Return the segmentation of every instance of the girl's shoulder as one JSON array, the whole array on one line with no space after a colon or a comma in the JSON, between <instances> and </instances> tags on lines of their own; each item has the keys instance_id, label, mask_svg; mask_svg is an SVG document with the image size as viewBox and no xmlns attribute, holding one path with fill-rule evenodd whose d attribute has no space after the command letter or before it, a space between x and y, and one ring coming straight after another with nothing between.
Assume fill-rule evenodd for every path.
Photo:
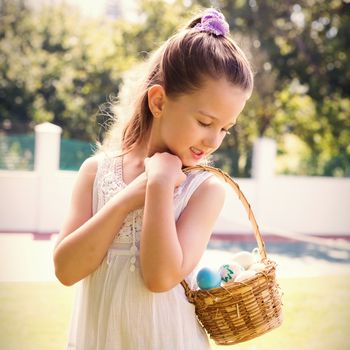
<instances>
[{"instance_id":1,"label":"girl's shoulder","mask_svg":"<svg viewBox=\"0 0 350 350\"><path fill-rule=\"evenodd\" d=\"M224 201L225 193L225 185L223 181L213 173L206 170L197 170L189 173L185 181L176 192L175 198L182 203L182 210L186 207L188 203L196 203L210 199L214 205L220 205L220 203Z\"/></svg>"},{"instance_id":2,"label":"girl's shoulder","mask_svg":"<svg viewBox=\"0 0 350 350\"><path fill-rule=\"evenodd\" d=\"M206 190L213 191L217 190L222 192L225 191L225 182L212 172L207 170L196 170L196 171L189 173L188 177L187 178L187 185Z\"/></svg>"},{"instance_id":3,"label":"girl's shoulder","mask_svg":"<svg viewBox=\"0 0 350 350\"><path fill-rule=\"evenodd\" d=\"M226 189L225 190L226 187L224 181L217 176L211 172L205 170L205 171L202 172L202 182L201 180L195 193L200 196L207 196L208 198L212 197L211 198L215 197L220 198L220 202L225 197Z\"/></svg>"},{"instance_id":4,"label":"girl's shoulder","mask_svg":"<svg viewBox=\"0 0 350 350\"><path fill-rule=\"evenodd\" d=\"M98 169L98 163L99 161L97 156L92 156L88 158L84 160L84 161L81 165L77 174L75 185L75 189L80 189L80 191L89 191L92 189Z\"/></svg>"},{"instance_id":5,"label":"girl's shoulder","mask_svg":"<svg viewBox=\"0 0 350 350\"><path fill-rule=\"evenodd\" d=\"M98 168L98 165L100 157L99 155L94 155L90 157L86 159L85 159L81 166L80 165L79 173L83 174L87 176L95 176Z\"/></svg>"},{"instance_id":6,"label":"girl's shoulder","mask_svg":"<svg viewBox=\"0 0 350 350\"><path fill-rule=\"evenodd\" d=\"M114 163L118 157L118 156L114 154L110 154L103 152L98 152L85 160L82 164L80 168L80 171L95 176L101 166L107 166L111 163Z\"/></svg>"}]
</instances>

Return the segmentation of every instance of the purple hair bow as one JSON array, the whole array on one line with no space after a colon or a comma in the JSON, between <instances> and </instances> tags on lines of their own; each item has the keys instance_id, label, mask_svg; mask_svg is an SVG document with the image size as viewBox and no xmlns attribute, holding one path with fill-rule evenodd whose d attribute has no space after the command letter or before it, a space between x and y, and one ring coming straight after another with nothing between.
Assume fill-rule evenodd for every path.
<instances>
[{"instance_id":1,"label":"purple hair bow","mask_svg":"<svg viewBox=\"0 0 350 350\"><path fill-rule=\"evenodd\" d=\"M201 19L201 23L195 24L197 25L193 27L201 32L206 32L215 34L217 36L224 36L229 33L229 26L224 17L223 14L214 9L209 9L205 10L203 15Z\"/></svg>"}]
</instances>

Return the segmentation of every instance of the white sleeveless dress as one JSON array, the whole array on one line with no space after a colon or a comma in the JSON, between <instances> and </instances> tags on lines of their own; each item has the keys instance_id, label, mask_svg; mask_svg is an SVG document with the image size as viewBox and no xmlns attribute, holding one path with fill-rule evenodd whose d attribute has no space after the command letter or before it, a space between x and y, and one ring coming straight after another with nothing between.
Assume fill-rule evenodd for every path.
<instances>
[{"instance_id":1,"label":"white sleeveless dress","mask_svg":"<svg viewBox=\"0 0 350 350\"><path fill-rule=\"evenodd\" d=\"M194 307L186 298L181 284L166 292L160 293L153 293L145 287L139 269L139 257L138 252L142 220L143 208L131 213L127 216L121 229L116 235L103 261L95 271L77 284L77 292L71 320L70 333L68 339L67 350L203 350L210 349L208 337L196 319ZM127 185L123 182L122 165L122 157L110 157L105 156L100 157L93 190L93 210L94 214L115 194ZM182 185L175 190L174 197L174 216L177 221L191 196L198 186L212 174L204 171L197 171L190 174ZM195 277L191 275L186 280L192 285Z\"/></svg>"}]
</instances>

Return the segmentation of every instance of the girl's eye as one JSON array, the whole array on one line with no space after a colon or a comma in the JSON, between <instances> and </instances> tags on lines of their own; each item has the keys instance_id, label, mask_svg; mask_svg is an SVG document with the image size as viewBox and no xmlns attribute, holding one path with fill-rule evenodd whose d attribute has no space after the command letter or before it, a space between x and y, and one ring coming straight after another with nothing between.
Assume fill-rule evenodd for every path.
<instances>
[{"instance_id":1,"label":"girl's eye","mask_svg":"<svg viewBox=\"0 0 350 350\"><path fill-rule=\"evenodd\" d=\"M199 121L198 122L199 124L204 127L208 127L212 124L209 123L209 124Z\"/></svg>"},{"instance_id":2,"label":"girl's eye","mask_svg":"<svg viewBox=\"0 0 350 350\"><path fill-rule=\"evenodd\" d=\"M211 123L205 123L201 121L198 120L198 122L201 126L206 127L210 127L211 125ZM226 129L225 129L220 130L226 134L226 135L230 135L231 133L230 131Z\"/></svg>"}]
</instances>

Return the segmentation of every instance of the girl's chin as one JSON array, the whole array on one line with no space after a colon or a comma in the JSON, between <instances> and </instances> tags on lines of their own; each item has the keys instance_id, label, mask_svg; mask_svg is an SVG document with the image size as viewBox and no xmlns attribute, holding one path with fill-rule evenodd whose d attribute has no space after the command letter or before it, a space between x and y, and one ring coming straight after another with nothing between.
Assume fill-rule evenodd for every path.
<instances>
[{"instance_id":1,"label":"girl's chin","mask_svg":"<svg viewBox=\"0 0 350 350\"><path fill-rule=\"evenodd\" d=\"M183 168L188 167L197 166L195 165L200 165L201 162L200 161L192 160L191 161L187 160L184 160L180 159L182 160Z\"/></svg>"}]
</instances>

